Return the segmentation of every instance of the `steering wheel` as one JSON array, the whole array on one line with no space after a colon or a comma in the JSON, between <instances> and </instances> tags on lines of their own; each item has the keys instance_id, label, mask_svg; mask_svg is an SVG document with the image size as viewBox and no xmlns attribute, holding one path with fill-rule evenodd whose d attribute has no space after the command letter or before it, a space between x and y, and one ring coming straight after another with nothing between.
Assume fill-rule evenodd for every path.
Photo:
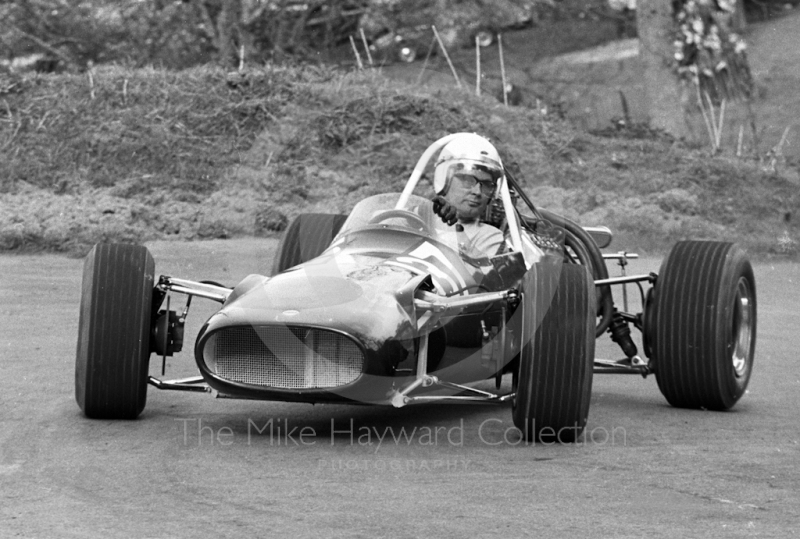
<instances>
[{"instance_id":1,"label":"steering wheel","mask_svg":"<svg viewBox=\"0 0 800 539\"><path fill-rule=\"evenodd\" d=\"M372 217L368 222L368 224L376 224L392 218L400 218L407 221L411 228L418 229L429 232L429 226L427 222L414 212L402 209L391 209L380 213Z\"/></svg>"}]
</instances>

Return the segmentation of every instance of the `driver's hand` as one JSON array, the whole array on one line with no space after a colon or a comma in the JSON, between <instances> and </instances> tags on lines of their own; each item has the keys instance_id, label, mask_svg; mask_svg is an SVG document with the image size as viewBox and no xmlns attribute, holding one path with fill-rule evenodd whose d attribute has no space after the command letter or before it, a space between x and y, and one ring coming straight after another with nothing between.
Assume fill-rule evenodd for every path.
<instances>
[{"instance_id":1,"label":"driver's hand","mask_svg":"<svg viewBox=\"0 0 800 539\"><path fill-rule=\"evenodd\" d=\"M457 209L447 201L442 195L438 195L432 199L433 203L433 212L437 215L447 224L451 226L457 222Z\"/></svg>"}]
</instances>

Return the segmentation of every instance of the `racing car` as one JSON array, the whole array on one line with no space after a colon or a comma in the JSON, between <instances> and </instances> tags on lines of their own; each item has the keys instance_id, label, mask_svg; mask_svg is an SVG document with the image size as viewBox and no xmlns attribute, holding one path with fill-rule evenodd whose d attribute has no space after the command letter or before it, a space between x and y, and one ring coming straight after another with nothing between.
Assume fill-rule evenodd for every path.
<instances>
[{"instance_id":1,"label":"racing car","mask_svg":"<svg viewBox=\"0 0 800 539\"><path fill-rule=\"evenodd\" d=\"M430 160L455 134L438 139L422 153L402 192L378 194L359 201L349 215L301 214L289 225L279 243L271 273L248 275L232 288L211 281L193 281L155 273L155 260L144 245L97 244L84 264L75 372L76 401L88 418L133 419L143 412L148 389L209 392L219 397L311 403L344 403L392 407L441 402L480 402L510 408L514 424L527 441L577 442L587 423L594 373L653 375L664 398L675 407L727 410L745 393L753 366L756 338L756 289L753 269L744 251L734 243L712 241L680 241L670 251L655 274L609 276L609 262L625 263L635 254L602 252L612 241L607 227L585 227L536 205L506 168L484 219L503 231L507 246L491 258L474 251L465 239L427 210L431 201L415 192ZM150 356L170 357L183 348L185 320L194 297L219 303L219 309L203 324L193 343L198 375L176 380L150 375ZM618 307L610 287L636 285L640 293L639 312L629 312L627 299ZM595 341L606 336L619 345L620 359L596 359ZM186 299L184 309L172 309L175 296ZM632 329L641 333L641 351L632 337Z\"/></svg>"}]
</instances>

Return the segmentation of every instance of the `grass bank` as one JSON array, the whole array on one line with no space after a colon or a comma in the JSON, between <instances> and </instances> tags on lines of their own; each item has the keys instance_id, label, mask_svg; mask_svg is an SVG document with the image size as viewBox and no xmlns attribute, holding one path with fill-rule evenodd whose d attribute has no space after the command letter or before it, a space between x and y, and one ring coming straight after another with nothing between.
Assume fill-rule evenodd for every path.
<instances>
[{"instance_id":1,"label":"grass bank","mask_svg":"<svg viewBox=\"0 0 800 539\"><path fill-rule=\"evenodd\" d=\"M435 139L453 131L474 131L489 137L540 205L587 224L608 224L617 234L616 247L656 254L683 237L738 240L757 254L796 255L798 233L791 219L800 201L799 187L776 172L766 172L759 163L692 148L645 129L634 128L591 134L579 131L566 122L527 108L506 108L490 97L477 98L466 91L429 91L388 81L376 73L346 73L319 67L269 67L232 74L208 67L176 72L105 67L84 75L37 75L0 79L0 250L45 250L82 254L97 241L143 241L174 238L183 240L278 234L293 216L308 211L346 213L363 196L402 188L420 153Z\"/></svg>"}]
</instances>

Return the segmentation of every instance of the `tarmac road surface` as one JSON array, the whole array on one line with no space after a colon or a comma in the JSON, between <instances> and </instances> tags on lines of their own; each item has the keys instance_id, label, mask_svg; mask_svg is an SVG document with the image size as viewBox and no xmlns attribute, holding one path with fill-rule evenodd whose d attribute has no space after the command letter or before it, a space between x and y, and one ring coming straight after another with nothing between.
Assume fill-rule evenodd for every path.
<instances>
[{"instance_id":1,"label":"tarmac road surface","mask_svg":"<svg viewBox=\"0 0 800 539\"><path fill-rule=\"evenodd\" d=\"M596 375L586 439L579 444L522 446L514 435L509 405L429 405L399 409L274 403L215 399L209 395L149 390L147 408L137 421L100 421L84 419L75 401L73 383L82 261L54 255L0 256L0 343L3 385L0 397L0 537L196 537L200 536L379 537L751 537L788 537L800 535L800 377L797 350L800 343L800 265L777 261L756 264L759 307L757 358L748 392L732 411L723 413L673 409L660 394L653 377ZM157 273L233 284L249 273L267 273L275 244L272 239L152 244ZM167 378L195 374L190 343L214 304L195 299L189 317L186 351L168 361ZM633 261L628 272L658 271L658 260ZM620 354L604 344L600 352L617 358ZM150 372L159 373L161 360L153 358Z\"/></svg>"}]
</instances>

